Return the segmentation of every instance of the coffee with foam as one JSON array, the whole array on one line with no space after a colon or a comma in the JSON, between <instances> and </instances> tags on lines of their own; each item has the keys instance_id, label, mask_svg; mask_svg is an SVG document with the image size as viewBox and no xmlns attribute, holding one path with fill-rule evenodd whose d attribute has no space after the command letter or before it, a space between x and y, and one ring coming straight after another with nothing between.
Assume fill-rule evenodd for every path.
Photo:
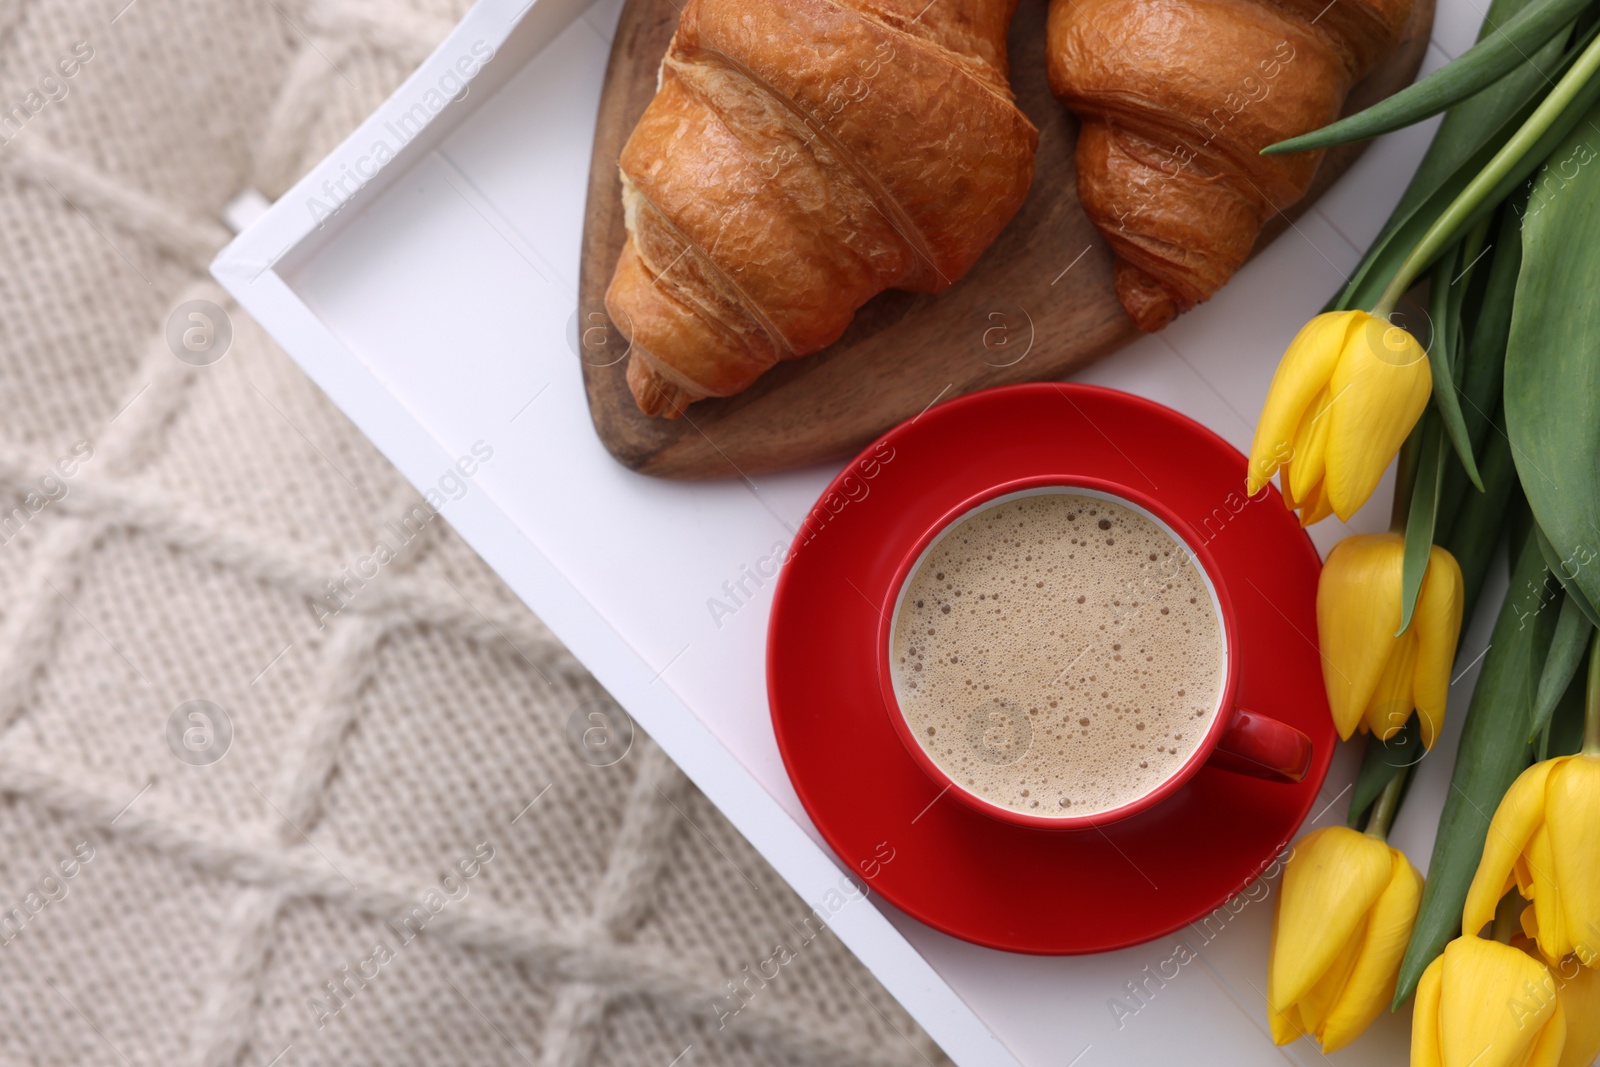
<instances>
[{"instance_id":1,"label":"coffee with foam","mask_svg":"<svg viewBox=\"0 0 1600 1067\"><path fill-rule=\"evenodd\" d=\"M1216 716L1225 672L1225 648L1218 611L1205 578L1190 555L1165 529L1139 510L1085 492L1062 489L1006 496L957 520L929 547L908 577L896 608L889 650L894 691L913 736L938 767L966 790L997 806L1036 816L1077 816L1118 808L1149 793L1178 771L1204 739Z\"/></svg>"}]
</instances>

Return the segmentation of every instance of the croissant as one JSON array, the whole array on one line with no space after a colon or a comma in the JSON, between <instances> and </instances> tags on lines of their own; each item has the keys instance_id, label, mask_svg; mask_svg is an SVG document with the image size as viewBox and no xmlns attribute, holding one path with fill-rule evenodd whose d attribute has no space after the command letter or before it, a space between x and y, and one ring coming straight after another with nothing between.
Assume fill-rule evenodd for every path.
<instances>
[{"instance_id":1,"label":"croissant","mask_svg":"<svg viewBox=\"0 0 1600 1067\"><path fill-rule=\"evenodd\" d=\"M1305 195L1323 153L1259 156L1267 144L1317 128L1338 117L1350 88L1398 44L1412 13L1410 0L1051 0L1046 37L1051 90L1082 120L1076 154L1080 202L1112 248L1117 296L1138 328L1151 333L1214 293L1245 261L1265 221Z\"/></svg>"},{"instance_id":2,"label":"croissant","mask_svg":"<svg viewBox=\"0 0 1600 1067\"><path fill-rule=\"evenodd\" d=\"M934 293L960 280L1021 206L1032 178L1037 130L1015 105L1007 76L1006 33L1017 0L688 0L661 68L657 91L619 157L627 238L606 296L608 314L631 343L627 381L642 412L676 418L695 399L736 394L776 363L814 353L839 338L862 303L888 288Z\"/></svg>"}]
</instances>

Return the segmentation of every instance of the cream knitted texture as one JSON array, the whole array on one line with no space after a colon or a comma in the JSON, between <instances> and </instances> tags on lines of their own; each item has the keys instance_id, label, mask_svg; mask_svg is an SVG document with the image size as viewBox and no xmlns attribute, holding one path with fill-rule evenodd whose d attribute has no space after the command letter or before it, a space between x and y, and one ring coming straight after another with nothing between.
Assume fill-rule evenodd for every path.
<instances>
[{"instance_id":1,"label":"cream knitted texture","mask_svg":"<svg viewBox=\"0 0 1600 1067\"><path fill-rule=\"evenodd\" d=\"M0 0L0 291L0 1005L0 1065L524 1064L549 1067L747 1064L909 1065L947 1061L764 862L643 734L609 767L582 761L570 722L576 708L608 706L598 685L439 519L396 534L421 499L204 273L226 238L221 209L243 187L279 194L387 95L465 10L453 0ZM209 367L177 360L163 333L176 307L197 298L222 306L234 330L230 351ZM167 736L175 709L196 698L219 705L234 737L219 762L191 766ZM381 539L395 556L361 585L347 580ZM330 582L354 592L328 612Z\"/></svg>"}]
</instances>

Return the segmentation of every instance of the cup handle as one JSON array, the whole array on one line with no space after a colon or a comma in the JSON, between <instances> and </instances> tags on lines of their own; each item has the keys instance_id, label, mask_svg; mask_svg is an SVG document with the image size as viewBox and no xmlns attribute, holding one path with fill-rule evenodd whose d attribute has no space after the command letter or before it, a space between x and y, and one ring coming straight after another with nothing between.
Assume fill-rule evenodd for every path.
<instances>
[{"instance_id":1,"label":"cup handle","mask_svg":"<svg viewBox=\"0 0 1600 1067\"><path fill-rule=\"evenodd\" d=\"M1209 762L1212 766L1253 777L1280 782L1300 782L1310 768L1313 747L1309 738L1298 729L1261 714L1237 707Z\"/></svg>"}]
</instances>

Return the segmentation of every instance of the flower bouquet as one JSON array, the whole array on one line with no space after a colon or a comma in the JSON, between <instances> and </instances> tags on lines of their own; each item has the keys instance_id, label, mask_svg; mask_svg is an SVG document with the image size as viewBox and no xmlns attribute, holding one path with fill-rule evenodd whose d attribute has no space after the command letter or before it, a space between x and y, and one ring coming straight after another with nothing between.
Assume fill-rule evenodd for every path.
<instances>
[{"instance_id":1,"label":"flower bouquet","mask_svg":"<svg viewBox=\"0 0 1600 1067\"><path fill-rule=\"evenodd\" d=\"M1250 452L1249 489L1257 491L1276 474L1284 501L1308 524L1359 509L1399 455L1391 531L1347 538L1330 553L1317 590L1319 635L1328 701L1341 736L1367 735L1365 757L1352 790L1348 824L1308 834L1287 864L1272 941L1268 998L1272 1033L1279 1044L1310 1034L1328 1052L1352 1042L1380 1013L1413 997L1412 1063L1448 1067L1581 1067L1600 1053L1600 554L1600 166L1600 5L1590 0L1495 0L1473 49L1376 107L1266 150L1291 153L1362 139L1445 113L1434 140L1398 207L1346 285L1291 343L1275 375ZM1469 619L1502 545L1511 576L1471 698L1426 880L1385 838L1416 767L1441 734L1463 617Z\"/></svg>"}]
</instances>

